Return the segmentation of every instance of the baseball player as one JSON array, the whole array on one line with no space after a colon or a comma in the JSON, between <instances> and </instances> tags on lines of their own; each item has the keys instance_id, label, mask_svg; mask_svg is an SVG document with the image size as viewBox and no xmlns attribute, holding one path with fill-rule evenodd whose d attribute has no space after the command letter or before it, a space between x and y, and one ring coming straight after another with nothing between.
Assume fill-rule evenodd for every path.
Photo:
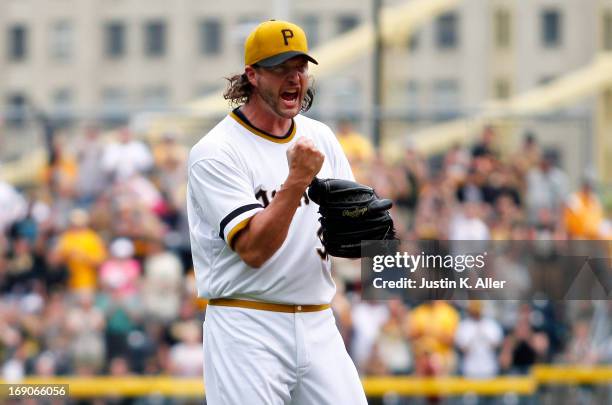
<instances>
[{"instance_id":1,"label":"baseball player","mask_svg":"<svg viewBox=\"0 0 612 405\"><path fill-rule=\"evenodd\" d=\"M212 405L275 404L367 404L357 372L343 344L329 306L336 289L330 273L330 262L317 234L319 230L317 207L308 197L306 191L314 177L353 179L350 167L332 131L326 125L299 114L310 107L314 94L309 87L308 64L318 62L308 54L307 39L302 29L293 23L272 20L262 23L251 32L245 42L245 72L230 78L225 97L239 105L192 148L189 159L188 212L192 252L199 296L209 299L204 328L204 370L207 402Z\"/></svg>"}]
</instances>

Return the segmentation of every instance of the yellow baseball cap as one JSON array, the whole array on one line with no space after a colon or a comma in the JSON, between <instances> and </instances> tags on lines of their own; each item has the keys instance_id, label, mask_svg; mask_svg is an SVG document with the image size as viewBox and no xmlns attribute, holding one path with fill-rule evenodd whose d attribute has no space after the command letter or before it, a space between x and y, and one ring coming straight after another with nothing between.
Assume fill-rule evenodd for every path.
<instances>
[{"instance_id":1,"label":"yellow baseball cap","mask_svg":"<svg viewBox=\"0 0 612 405\"><path fill-rule=\"evenodd\" d=\"M311 63L318 64L318 62L308 54L308 48L306 35L300 27L292 23L284 21L270 20L260 24L250 33L245 42L245 65L250 65L257 64L264 67L269 67L277 65L295 56L302 55L306 57Z\"/></svg>"}]
</instances>

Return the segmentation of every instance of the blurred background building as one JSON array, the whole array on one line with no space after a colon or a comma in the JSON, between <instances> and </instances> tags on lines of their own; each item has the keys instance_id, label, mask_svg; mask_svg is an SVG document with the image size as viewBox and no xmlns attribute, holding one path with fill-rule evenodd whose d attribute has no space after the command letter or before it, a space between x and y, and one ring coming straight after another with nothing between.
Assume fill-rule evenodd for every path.
<instances>
[{"instance_id":1,"label":"blurred background building","mask_svg":"<svg viewBox=\"0 0 612 405\"><path fill-rule=\"evenodd\" d=\"M302 25L308 35L313 50L373 20L374 1L233 0L224 2L184 0L170 2L135 0L61 0L50 3L40 0L6 1L0 3L0 31L5 39L0 43L0 105L6 124L20 124L27 108L34 106L55 118L55 122L68 127L92 118L110 125L127 122L134 113L146 111L175 111L200 97L217 93L224 84L223 77L242 69L243 38L256 23L270 17L291 19ZM327 67L336 73L314 79L318 95L312 114L326 120L352 118L360 131L369 133L376 118L382 118L382 143L392 150L399 140L415 130L437 122L478 113L492 100L505 100L551 82L593 62L599 53L612 50L612 0L521 1L505 0L448 1L411 33L401 35L382 48L380 110L372 102L376 84L371 53L366 46L344 61ZM519 117L519 124L500 124L516 134L535 127L544 143L552 143L574 183L585 165L596 160L595 138L605 139L596 129L601 124L608 130L610 122L601 123L601 108L609 108L610 89L587 97L576 97L563 108L547 111L545 115ZM195 138L212 123L202 121L187 129ZM396 0L379 1L380 5L391 8L408 2ZM21 141L20 146L30 148L32 143ZM12 137L7 129L5 144Z\"/></svg>"},{"instance_id":2,"label":"blurred background building","mask_svg":"<svg viewBox=\"0 0 612 405\"><path fill-rule=\"evenodd\" d=\"M213 1L181 0L173 2L159 1L123 0L88 1L72 0L55 2L51 8L46 0L2 1L0 13L0 26L5 40L1 43L2 83L0 88L5 108L19 109L27 100L50 112L72 114L76 117L99 116L108 119L127 119L130 112L169 108L183 104L223 86L223 77L242 68L244 38L255 25L273 15L294 20L303 25L308 33L312 47L358 25L369 17L370 8L367 2L315 2L278 0L217 2ZM367 101L358 90L353 95L364 105ZM352 73L354 80L364 72L356 68ZM363 82L354 87L365 87Z\"/></svg>"},{"instance_id":3,"label":"blurred background building","mask_svg":"<svg viewBox=\"0 0 612 405\"><path fill-rule=\"evenodd\" d=\"M50 4L41 0L9 1L1 3L0 26L5 38L1 45L2 91L5 107L18 107L28 100L48 111L69 112L82 115L114 111L119 115L134 111L175 106L218 89L224 76L242 68L242 42L252 26L272 15L293 20L302 25L309 36L310 47L314 48L372 19L372 6L370 1L232 0L224 2L185 0L171 2L135 0L60 0ZM386 53L385 80L394 86L386 86L388 104L405 113L455 114L476 109L485 101L521 93L589 63L600 50L612 50L612 2L599 0L532 1L492 0L468 0L458 2L458 7L442 14L417 31L404 46L394 46ZM322 99L331 103L317 106L335 113L344 110L354 113L365 110L369 107L372 76L368 72L370 57L365 53L359 63L343 68L343 77L318 84ZM389 0L384 5L402 3Z\"/></svg>"},{"instance_id":4,"label":"blurred background building","mask_svg":"<svg viewBox=\"0 0 612 405\"><path fill-rule=\"evenodd\" d=\"M586 240L601 244L611 257L612 225L612 0L225 0L0 0L0 381L18 381L27 376L115 376L128 381L122 389L145 396L157 390L144 376L192 377L188 390L174 378L165 387L169 396L185 391L201 402L201 327L207 302L196 298L185 210L188 148L231 109L221 95L227 75L243 71L243 39L256 24L270 18L294 20L305 29L319 66L311 66L317 97L309 114L333 127L358 179L394 201L393 215L399 237L406 241L461 239L522 240L537 247L536 270L567 254L556 241ZM421 403L516 404L529 397L548 398L550 403L592 404L611 403L612 307L609 300L555 301L544 295L537 299L467 302L455 299L433 303L416 299L364 301L359 262L335 260L333 275L339 290L332 303L341 334L370 394L387 405L409 403L392 392L422 397ZM480 402L462 380L446 380L445 391L460 398L441 401L411 377L460 376L492 379L480 382L478 392L498 395L497 402ZM528 258L510 250L499 265L505 274L529 289ZM72 390L86 396L107 396L109 384L103 379L80 385L73 380ZM407 376L369 389L368 376ZM503 378L523 374L523 381Z\"/></svg>"}]
</instances>

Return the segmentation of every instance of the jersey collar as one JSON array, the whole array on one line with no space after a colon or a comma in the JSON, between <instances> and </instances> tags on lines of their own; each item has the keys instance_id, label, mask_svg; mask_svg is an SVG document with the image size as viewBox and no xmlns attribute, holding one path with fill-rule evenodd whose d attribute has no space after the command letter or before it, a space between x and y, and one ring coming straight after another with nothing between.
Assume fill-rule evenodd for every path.
<instances>
[{"instance_id":1,"label":"jersey collar","mask_svg":"<svg viewBox=\"0 0 612 405\"><path fill-rule=\"evenodd\" d=\"M229 115L242 126L249 131L254 134L267 140L277 143L285 143L290 142L293 138L296 132L296 125L293 119L291 121L291 125L289 129L286 134L281 137L278 137L271 134L255 127L237 107Z\"/></svg>"}]
</instances>

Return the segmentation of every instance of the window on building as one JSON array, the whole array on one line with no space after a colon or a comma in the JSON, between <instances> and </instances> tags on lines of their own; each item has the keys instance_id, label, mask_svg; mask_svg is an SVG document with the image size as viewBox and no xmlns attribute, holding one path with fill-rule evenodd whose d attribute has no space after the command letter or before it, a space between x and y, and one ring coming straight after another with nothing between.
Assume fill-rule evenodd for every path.
<instances>
[{"instance_id":1,"label":"window on building","mask_svg":"<svg viewBox=\"0 0 612 405\"><path fill-rule=\"evenodd\" d=\"M408 46L410 52L414 52L418 50L421 41L422 33L419 29L418 31L413 31L409 37Z\"/></svg>"},{"instance_id":2,"label":"window on building","mask_svg":"<svg viewBox=\"0 0 612 405\"><path fill-rule=\"evenodd\" d=\"M505 78L500 78L495 81L494 88L494 98L504 100L509 98L510 96L510 85L509 81Z\"/></svg>"},{"instance_id":3,"label":"window on building","mask_svg":"<svg viewBox=\"0 0 612 405\"><path fill-rule=\"evenodd\" d=\"M421 87L419 83L415 80L409 80L406 86L407 94L407 107L410 112L418 112L420 108L421 104Z\"/></svg>"},{"instance_id":4,"label":"window on building","mask_svg":"<svg viewBox=\"0 0 612 405\"><path fill-rule=\"evenodd\" d=\"M453 79L442 79L434 82L433 89L433 106L436 112L445 115L450 115L458 113L460 107L459 86L457 81Z\"/></svg>"},{"instance_id":5,"label":"window on building","mask_svg":"<svg viewBox=\"0 0 612 405\"><path fill-rule=\"evenodd\" d=\"M338 35L351 30L359 24L359 20L357 16L353 15L342 15L337 18Z\"/></svg>"},{"instance_id":6,"label":"window on building","mask_svg":"<svg viewBox=\"0 0 612 405\"><path fill-rule=\"evenodd\" d=\"M67 88L60 88L53 92L52 97L52 110L55 121L61 125L67 125L71 119L74 115L73 106L73 95L71 89Z\"/></svg>"},{"instance_id":7,"label":"window on building","mask_svg":"<svg viewBox=\"0 0 612 405\"><path fill-rule=\"evenodd\" d=\"M603 93L603 100L605 112L604 111L605 116L610 117L612 117L612 90L605 90Z\"/></svg>"},{"instance_id":8,"label":"window on building","mask_svg":"<svg viewBox=\"0 0 612 405\"><path fill-rule=\"evenodd\" d=\"M612 51L612 11L607 11L603 17L603 42L602 40L603 45L603 49L608 51Z\"/></svg>"},{"instance_id":9,"label":"window on building","mask_svg":"<svg viewBox=\"0 0 612 405\"><path fill-rule=\"evenodd\" d=\"M72 22L68 21L58 21L52 25L50 39L50 49L52 58L59 61L67 61L72 58L73 48L73 37L74 35Z\"/></svg>"},{"instance_id":10,"label":"window on building","mask_svg":"<svg viewBox=\"0 0 612 405\"><path fill-rule=\"evenodd\" d=\"M120 123L126 121L129 116L127 92L121 88L110 87L103 90L102 95L102 119L107 122L112 123Z\"/></svg>"},{"instance_id":11,"label":"window on building","mask_svg":"<svg viewBox=\"0 0 612 405\"><path fill-rule=\"evenodd\" d=\"M200 53L203 55L217 55L221 52L222 30L220 21L215 19L207 19L200 22L199 27L199 31L200 35L199 39L200 47Z\"/></svg>"},{"instance_id":12,"label":"window on building","mask_svg":"<svg viewBox=\"0 0 612 405\"><path fill-rule=\"evenodd\" d=\"M306 15L302 20L302 27L307 35L309 48L311 49L317 46L320 42L319 38L320 20L318 16L314 15Z\"/></svg>"},{"instance_id":13,"label":"window on building","mask_svg":"<svg viewBox=\"0 0 612 405\"><path fill-rule=\"evenodd\" d=\"M537 83L540 86L548 85L549 84L556 79L556 76L551 74L552 75L544 75L539 78Z\"/></svg>"},{"instance_id":14,"label":"window on building","mask_svg":"<svg viewBox=\"0 0 612 405\"><path fill-rule=\"evenodd\" d=\"M562 37L562 17L560 11L556 9L546 9L541 14L541 27L542 43L544 47L557 47L561 45Z\"/></svg>"},{"instance_id":15,"label":"window on building","mask_svg":"<svg viewBox=\"0 0 612 405\"><path fill-rule=\"evenodd\" d=\"M511 16L509 11L505 9L498 9L495 13L494 21L495 39L496 47L504 49L509 47L511 43Z\"/></svg>"},{"instance_id":16,"label":"window on building","mask_svg":"<svg viewBox=\"0 0 612 405\"><path fill-rule=\"evenodd\" d=\"M162 21L156 20L154 21L150 21L145 24L145 54L148 56L155 57L164 56L166 49L166 24Z\"/></svg>"},{"instance_id":17,"label":"window on building","mask_svg":"<svg viewBox=\"0 0 612 405\"><path fill-rule=\"evenodd\" d=\"M6 101L6 121L7 125L15 127L19 127L24 125L25 121L27 103L26 100L26 96L22 93L12 93L7 96Z\"/></svg>"},{"instance_id":18,"label":"window on building","mask_svg":"<svg viewBox=\"0 0 612 405\"><path fill-rule=\"evenodd\" d=\"M458 15L455 13L447 13L437 18L436 23L436 42L439 49L450 49L458 47L459 37L459 26Z\"/></svg>"},{"instance_id":19,"label":"window on building","mask_svg":"<svg viewBox=\"0 0 612 405\"><path fill-rule=\"evenodd\" d=\"M242 61L244 57L244 43L249 34L260 24L263 19L264 21L266 17L263 16L253 15L244 16L240 17L236 25L232 29L230 35L232 39L232 45L236 50L239 57Z\"/></svg>"},{"instance_id":20,"label":"window on building","mask_svg":"<svg viewBox=\"0 0 612 405\"><path fill-rule=\"evenodd\" d=\"M168 88L164 86L153 86L144 88L142 95L142 106L147 109L159 109L167 107L169 103L169 95Z\"/></svg>"},{"instance_id":21,"label":"window on building","mask_svg":"<svg viewBox=\"0 0 612 405\"><path fill-rule=\"evenodd\" d=\"M104 28L104 40L105 42L104 47L106 56L112 58L118 58L124 56L126 51L126 27L124 23L118 22L108 22Z\"/></svg>"},{"instance_id":22,"label":"window on building","mask_svg":"<svg viewBox=\"0 0 612 405\"><path fill-rule=\"evenodd\" d=\"M20 61L25 59L27 55L27 28L23 25L15 25L9 28L7 37L8 41L7 47L8 51L8 61Z\"/></svg>"},{"instance_id":23,"label":"window on building","mask_svg":"<svg viewBox=\"0 0 612 405\"><path fill-rule=\"evenodd\" d=\"M215 92L219 91L219 85L216 83L212 84L202 84L196 87L193 94L194 97L203 97L208 96L214 93Z\"/></svg>"},{"instance_id":24,"label":"window on building","mask_svg":"<svg viewBox=\"0 0 612 405\"><path fill-rule=\"evenodd\" d=\"M354 113L359 109L362 93L360 84L358 80L350 77L345 77L341 78L337 78L332 85L334 103L338 112L346 113L349 114Z\"/></svg>"}]
</instances>

